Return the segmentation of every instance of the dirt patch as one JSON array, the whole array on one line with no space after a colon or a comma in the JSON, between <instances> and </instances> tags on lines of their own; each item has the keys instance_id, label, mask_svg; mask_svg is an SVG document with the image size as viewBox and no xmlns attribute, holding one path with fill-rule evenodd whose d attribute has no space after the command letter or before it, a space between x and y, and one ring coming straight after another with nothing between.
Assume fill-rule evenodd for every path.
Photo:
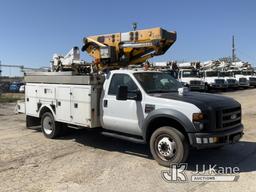
<instances>
[{"instance_id":1,"label":"dirt patch","mask_svg":"<svg viewBox=\"0 0 256 192\"><path fill-rule=\"evenodd\" d=\"M161 175L161 171L169 169L159 166L152 158L147 147L148 146L136 144L98 135L97 132L85 130L73 130L67 135L55 140L46 139L39 129L35 130L25 128L25 115L15 115L14 111L15 103L0 103L0 178L1 182L0 189L1 192L54 191L63 192L82 191L137 191L141 192L146 191L216 191L224 190L229 191L255 191L254 186L256 175L256 133L255 126L256 102L255 97L256 93L256 89L248 89L239 91L222 93L224 95L235 98L242 104L243 114L243 122L245 126L245 134L241 142L237 144L228 146L220 150L212 150L192 151L188 160L189 167L193 167L197 164L215 164L227 166L238 166L240 169L240 177L237 182L199 183L190 182L182 184L168 183L162 180ZM190 168L186 173L190 176L194 170Z\"/></svg>"}]
</instances>

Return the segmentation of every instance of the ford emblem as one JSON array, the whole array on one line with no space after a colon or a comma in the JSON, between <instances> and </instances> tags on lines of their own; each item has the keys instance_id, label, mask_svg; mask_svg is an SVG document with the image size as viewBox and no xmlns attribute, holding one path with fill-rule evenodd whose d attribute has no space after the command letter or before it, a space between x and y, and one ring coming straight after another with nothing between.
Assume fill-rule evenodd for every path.
<instances>
[{"instance_id":1,"label":"ford emblem","mask_svg":"<svg viewBox=\"0 0 256 192\"><path fill-rule=\"evenodd\" d=\"M237 116L238 115L234 114L230 116L230 119L233 120L237 118Z\"/></svg>"}]
</instances>

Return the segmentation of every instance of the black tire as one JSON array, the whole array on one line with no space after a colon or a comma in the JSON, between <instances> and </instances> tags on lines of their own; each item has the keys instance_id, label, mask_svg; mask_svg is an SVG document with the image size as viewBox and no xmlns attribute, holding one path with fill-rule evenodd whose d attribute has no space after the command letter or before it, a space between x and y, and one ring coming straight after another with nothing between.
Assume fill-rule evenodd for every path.
<instances>
[{"instance_id":1,"label":"black tire","mask_svg":"<svg viewBox=\"0 0 256 192\"><path fill-rule=\"evenodd\" d=\"M172 127L166 126L159 128L155 130L151 136L150 141L150 149L151 153L156 161L161 165L163 166L170 167L171 164L185 162L189 154L189 146L186 138L181 132L176 129Z\"/></svg>"},{"instance_id":2,"label":"black tire","mask_svg":"<svg viewBox=\"0 0 256 192\"><path fill-rule=\"evenodd\" d=\"M60 131L61 127L60 128L60 123L59 123L55 121L53 115L49 112L47 112L43 114L41 118L41 129L44 135L48 138L53 139L59 136L60 135Z\"/></svg>"}]
</instances>

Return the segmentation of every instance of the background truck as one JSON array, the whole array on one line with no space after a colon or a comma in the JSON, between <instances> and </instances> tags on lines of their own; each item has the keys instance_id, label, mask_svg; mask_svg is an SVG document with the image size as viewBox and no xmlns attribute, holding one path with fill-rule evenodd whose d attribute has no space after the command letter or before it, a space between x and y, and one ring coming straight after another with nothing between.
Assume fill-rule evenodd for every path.
<instances>
[{"instance_id":1,"label":"background truck","mask_svg":"<svg viewBox=\"0 0 256 192\"><path fill-rule=\"evenodd\" d=\"M245 78L246 77L249 83L249 86L253 86L256 87L256 76L254 75L254 71L252 70L243 70L242 72L242 76L243 74Z\"/></svg>"},{"instance_id":2,"label":"background truck","mask_svg":"<svg viewBox=\"0 0 256 192\"><path fill-rule=\"evenodd\" d=\"M20 87L24 85L24 83L20 82L13 82L9 87L9 91L12 92L19 92L20 88Z\"/></svg>"},{"instance_id":3,"label":"background truck","mask_svg":"<svg viewBox=\"0 0 256 192\"><path fill-rule=\"evenodd\" d=\"M179 72L179 80L182 84L183 86L187 87L191 90L198 91L205 91L206 87L204 82L202 78L200 78L200 75L198 70L186 69L180 69Z\"/></svg>"},{"instance_id":4,"label":"background truck","mask_svg":"<svg viewBox=\"0 0 256 192\"><path fill-rule=\"evenodd\" d=\"M179 73L179 80L183 85L183 86L187 87L191 90L200 91L205 91L205 84L202 77L200 75L199 70L200 66L200 62L188 62L184 63L178 63Z\"/></svg>"},{"instance_id":5,"label":"background truck","mask_svg":"<svg viewBox=\"0 0 256 192\"><path fill-rule=\"evenodd\" d=\"M239 84L238 86L238 82L234 76L233 72L231 71L220 71L219 73L219 77L224 78L227 84L228 88L230 88L234 89L238 88Z\"/></svg>"},{"instance_id":6,"label":"background truck","mask_svg":"<svg viewBox=\"0 0 256 192\"><path fill-rule=\"evenodd\" d=\"M87 66L83 63L78 64L78 50L74 49L65 57L54 57L52 72L26 73L25 78L25 103L18 102L17 110L26 114L27 127L41 125L41 130L47 138L54 138L58 136L68 127L80 129L85 128L100 130L101 134L148 145L154 158L160 165L168 166L172 163L178 163L186 161L191 147L196 149L221 147L227 144L238 142L243 134L241 106L238 102L230 98L210 94L194 92L187 92L178 81L173 78L169 73L156 71L113 69L117 67L118 56L122 57L120 67L124 64L125 56L124 52L132 51L132 54L127 54L126 60L134 62L145 59L150 51L151 56L163 54L176 39L176 33L155 29L136 31L132 33L120 33L112 35L101 35L91 38L86 38L84 50L92 54L97 61L93 63L97 66ZM112 45L118 39L118 47L126 51L116 55L116 49L107 49L108 45ZM142 43L141 37L146 37ZM89 67L94 68L90 73ZM98 68L97 74L93 71ZM119 41L123 42L121 47Z\"/></svg>"},{"instance_id":7,"label":"background truck","mask_svg":"<svg viewBox=\"0 0 256 192\"><path fill-rule=\"evenodd\" d=\"M216 70L204 70L200 73L202 73L205 84L207 88L206 88L207 90L212 89L224 89L224 91L227 87L228 89L228 85L227 83L223 77L219 77L219 72Z\"/></svg>"},{"instance_id":8,"label":"background truck","mask_svg":"<svg viewBox=\"0 0 256 192\"><path fill-rule=\"evenodd\" d=\"M233 70L233 72L235 76L235 77L238 82L239 87L244 88L248 88L250 85L248 78L244 75L243 76L242 70Z\"/></svg>"}]
</instances>

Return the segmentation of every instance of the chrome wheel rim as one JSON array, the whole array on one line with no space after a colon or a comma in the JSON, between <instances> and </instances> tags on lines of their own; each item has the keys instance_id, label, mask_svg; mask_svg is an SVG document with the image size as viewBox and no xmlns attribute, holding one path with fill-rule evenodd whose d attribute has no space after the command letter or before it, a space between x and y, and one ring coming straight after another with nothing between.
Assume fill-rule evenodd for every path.
<instances>
[{"instance_id":1,"label":"chrome wheel rim","mask_svg":"<svg viewBox=\"0 0 256 192\"><path fill-rule=\"evenodd\" d=\"M43 126L44 132L48 135L50 135L53 131L53 122L51 118L47 116L46 116L43 121Z\"/></svg>"},{"instance_id":2,"label":"chrome wheel rim","mask_svg":"<svg viewBox=\"0 0 256 192\"><path fill-rule=\"evenodd\" d=\"M175 141L171 138L167 136L162 136L164 137L159 138L156 144L157 152L160 158L166 161L172 159L176 154L176 145Z\"/></svg>"}]
</instances>

